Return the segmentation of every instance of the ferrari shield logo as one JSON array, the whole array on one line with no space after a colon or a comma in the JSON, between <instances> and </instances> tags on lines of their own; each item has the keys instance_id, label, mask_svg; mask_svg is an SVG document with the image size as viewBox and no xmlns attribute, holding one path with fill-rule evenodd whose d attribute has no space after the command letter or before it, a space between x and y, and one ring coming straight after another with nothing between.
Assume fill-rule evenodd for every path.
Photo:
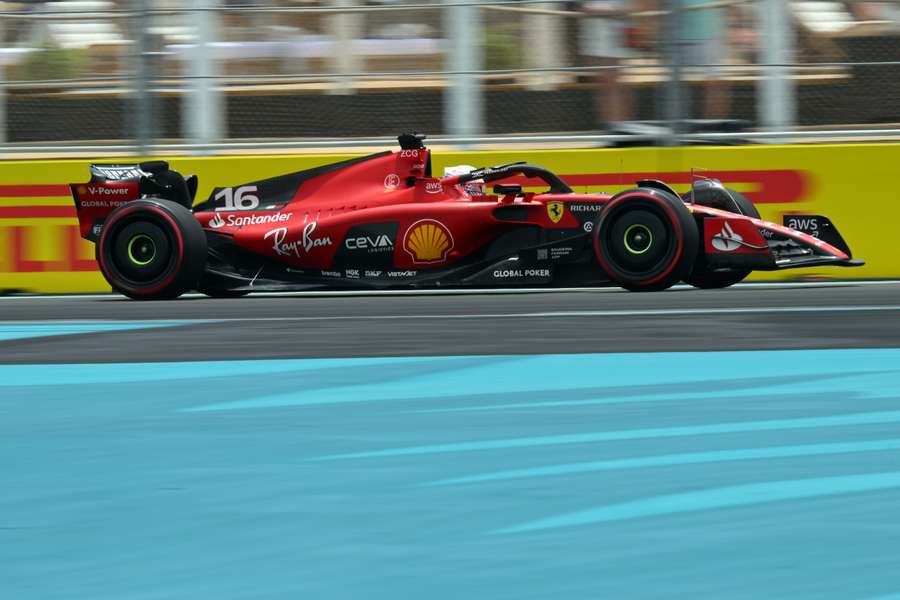
<instances>
[{"instance_id":1,"label":"ferrari shield logo","mask_svg":"<svg viewBox=\"0 0 900 600\"><path fill-rule=\"evenodd\" d=\"M550 202L546 205L548 215L550 219L553 223L558 223L562 218L564 214L564 204L561 202L554 201Z\"/></svg>"}]
</instances>

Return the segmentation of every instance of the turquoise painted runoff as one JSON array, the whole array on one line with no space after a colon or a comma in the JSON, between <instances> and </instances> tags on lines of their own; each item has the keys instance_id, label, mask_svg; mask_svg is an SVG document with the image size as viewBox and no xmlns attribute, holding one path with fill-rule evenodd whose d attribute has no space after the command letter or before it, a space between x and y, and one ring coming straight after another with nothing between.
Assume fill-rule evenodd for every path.
<instances>
[{"instance_id":1,"label":"turquoise painted runoff","mask_svg":"<svg viewBox=\"0 0 900 600\"><path fill-rule=\"evenodd\" d=\"M186 320L182 321L164 320L166 321L48 321L34 322L18 321L0 322L0 341L5 341L41 337L78 334L120 332L139 329L167 327L203 322Z\"/></svg>"},{"instance_id":2,"label":"turquoise painted runoff","mask_svg":"<svg viewBox=\"0 0 900 600\"><path fill-rule=\"evenodd\" d=\"M900 349L380 358L85 365L0 365L0 599L126 599L435 598L892 598L900 589L900 433Z\"/></svg>"}]
</instances>

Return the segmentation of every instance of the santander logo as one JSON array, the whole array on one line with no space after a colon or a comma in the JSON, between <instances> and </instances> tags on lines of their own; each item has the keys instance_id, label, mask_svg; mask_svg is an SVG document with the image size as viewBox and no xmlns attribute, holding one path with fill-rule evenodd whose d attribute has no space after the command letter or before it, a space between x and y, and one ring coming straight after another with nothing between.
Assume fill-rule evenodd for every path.
<instances>
[{"instance_id":1,"label":"santander logo","mask_svg":"<svg viewBox=\"0 0 900 600\"><path fill-rule=\"evenodd\" d=\"M225 223L221 216L217 212L211 220L207 223L210 228L216 229L220 228L225 225Z\"/></svg>"},{"instance_id":2,"label":"santander logo","mask_svg":"<svg viewBox=\"0 0 900 600\"><path fill-rule=\"evenodd\" d=\"M712 246L718 250L725 252L731 252L736 250L741 247L743 240L742 236L735 232L727 221L720 232L712 238Z\"/></svg>"},{"instance_id":3,"label":"santander logo","mask_svg":"<svg viewBox=\"0 0 900 600\"><path fill-rule=\"evenodd\" d=\"M250 214L252 215L229 214L223 218L220 213L216 213L213 218L209 220L208 227L215 229L225 226L234 227L242 227L251 225L272 224L289 221L293 213L289 212L285 213L278 212L269 214Z\"/></svg>"}]
</instances>

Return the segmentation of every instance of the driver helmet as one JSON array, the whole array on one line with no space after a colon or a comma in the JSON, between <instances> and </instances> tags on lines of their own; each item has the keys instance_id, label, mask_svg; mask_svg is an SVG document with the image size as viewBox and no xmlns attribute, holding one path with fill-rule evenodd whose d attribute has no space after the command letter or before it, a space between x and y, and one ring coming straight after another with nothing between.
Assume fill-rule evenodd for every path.
<instances>
[{"instance_id":1,"label":"driver helmet","mask_svg":"<svg viewBox=\"0 0 900 600\"><path fill-rule=\"evenodd\" d=\"M482 196L486 194L483 179L476 179L467 182L459 186L466 193L470 196ZM475 170L476 167L469 165L458 165L454 166L445 167L444 172L444 177L463 175Z\"/></svg>"}]
</instances>

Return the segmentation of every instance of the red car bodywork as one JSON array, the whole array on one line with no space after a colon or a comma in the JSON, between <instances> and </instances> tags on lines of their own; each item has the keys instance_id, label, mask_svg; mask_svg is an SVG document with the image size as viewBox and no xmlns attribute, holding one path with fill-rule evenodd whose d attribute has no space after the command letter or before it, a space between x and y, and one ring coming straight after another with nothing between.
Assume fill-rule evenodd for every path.
<instances>
[{"instance_id":1,"label":"red car bodywork","mask_svg":"<svg viewBox=\"0 0 900 600\"><path fill-rule=\"evenodd\" d=\"M430 172L430 151L419 143L419 147L409 147L233 187L214 189L209 199L193 207L193 216L206 233L210 247L206 279L229 289L279 289L318 286L481 285L602 283L611 279L594 231L608 203L620 195L574 193L557 176L533 165L515 164L479 170L472 174L433 177ZM678 199L697 223L699 254L707 265L719 269L770 269L827 264L857 265L835 228L821 237L716 206L714 202L694 201L690 195ZM95 239L103 228L103 219L115 208L147 194L140 171L128 172L132 166L107 166L129 175L123 179L96 177L91 183L72 185L84 238ZM649 198L658 193L679 197L662 182L644 181L632 196ZM499 185L493 194L470 194L474 178ZM551 188L543 192L523 191L520 186L503 185L513 181Z\"/></svg>"}]
</instances>

